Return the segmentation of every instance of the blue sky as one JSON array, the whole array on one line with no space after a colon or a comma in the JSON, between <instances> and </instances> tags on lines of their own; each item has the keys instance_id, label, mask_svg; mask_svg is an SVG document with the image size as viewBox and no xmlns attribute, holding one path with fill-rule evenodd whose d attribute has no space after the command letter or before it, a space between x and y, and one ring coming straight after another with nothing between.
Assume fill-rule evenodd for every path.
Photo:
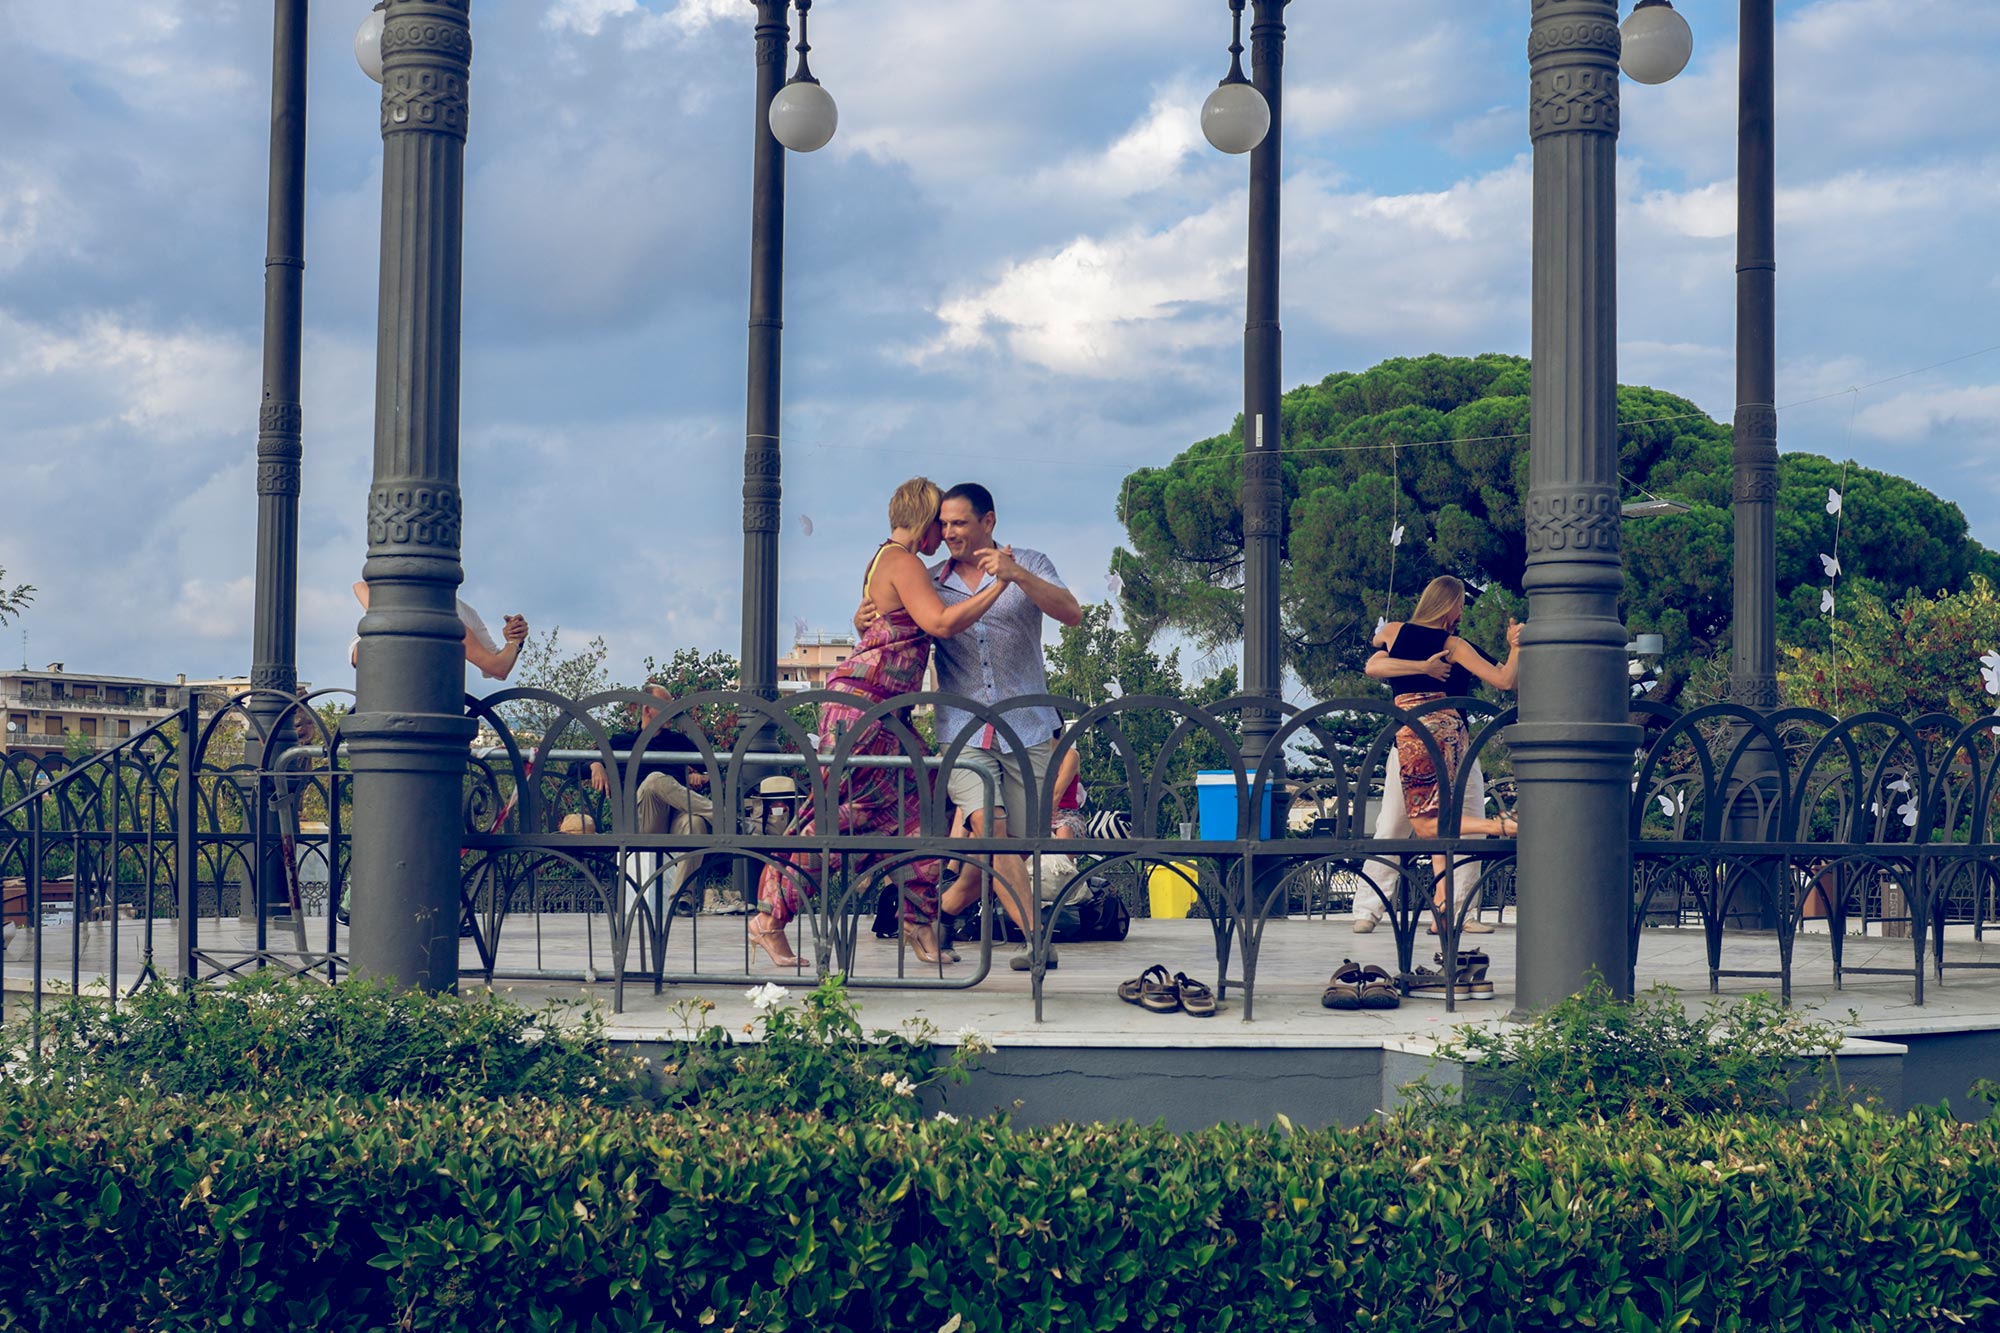
<instances>
[{"instance_id":1,"label":"blue sky","mask_svg":"<svg viewBox=\"0 0 2000 1333\"><path fill-rule=\"evenodd\" d=\"M892 486L910 473L986 481L999 496L1001 539L1046 550L1081 596L1102 597L1119 478L1227 427L1240 404L1245 166L1201 142L1195 112L1226 66L1223 0L820 0L813 13L814 69L841 106L836 140L789 165L781 629L843 622ZM468 601L578 641L602 633L623 676L646 654L736 646L752 68L750 0L477 0L468 174L462 448ZM41 592L22 622L33 664L153 676L238 673L248 668L271 7L225 0L128 0L113 6L0 3L0 455L7 481L0 565ZM1782 448L1810 449L1916 478L1962 504L1980 540L2000 545L2000 110L2000 6L1952 0L1790 0L1779 5L1779 398ZM1294 0L1287 53L1284 385L1406 354L1525 351L1528 331L1527 0ZM345 684L369 470L380 157L376 95L350 53L367 0L312 5L299 667L317 684ZM1682 393L1725 420L1732 409L1735 3L1683 0L1697 54L1673 85L1626 88L1621 160L1621 378Z\"/></svg>"}]
</instances>

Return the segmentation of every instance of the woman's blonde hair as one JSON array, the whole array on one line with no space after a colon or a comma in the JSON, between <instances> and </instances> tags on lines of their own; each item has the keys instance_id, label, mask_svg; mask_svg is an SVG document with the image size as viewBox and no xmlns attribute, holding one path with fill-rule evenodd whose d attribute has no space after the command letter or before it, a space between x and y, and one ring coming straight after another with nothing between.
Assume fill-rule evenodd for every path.
<instances>
[{"instance_id":1,"label":"woman's blonde hair","mask_svg":"<svg viewBox=\"0 0 2000 1333\"><path fill-rule=\"evenodd\" d=\"M937 517L941 503L941 489L928 478L919 476L909 479L897 487L890 500L888 508L888 519L892 529L904 529L920 533Z\"/></svg>"},{"instance_id":2,"label":"woman's blonde hair","mask_svg":"<svg viewBox=\"0 0 2000 1333\"><path fill-rule=\"evenodd\" d=\"M1426 585L1408 619L1409 623L1431 627L1443 627L1457 613L1462 614L1464 601L1464 585L1458 578L1451 576L1439 576Z\"/></svg>"}]
</instances>

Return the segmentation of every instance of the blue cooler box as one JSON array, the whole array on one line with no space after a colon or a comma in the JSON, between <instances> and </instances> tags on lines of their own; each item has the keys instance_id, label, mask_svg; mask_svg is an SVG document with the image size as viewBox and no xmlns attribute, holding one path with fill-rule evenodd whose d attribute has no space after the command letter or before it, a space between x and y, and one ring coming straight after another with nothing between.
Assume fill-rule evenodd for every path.
<instances>
[{"instance_id":1,"label":"blue cooler box","mask_svg":"<svg viewBox=\"0 0 2000 1333\"><path fill-rule=\"evenodd\" d=\"M1236 775L1230 770L1204 770L1197 773L1196 786L1199 833L1201 840L1233 840L1237 837L1238 817L1238 787ZM1267 785L1263 790L1257 837L1266 840L1271 837L1271 789Z\"/></svg>"}]
</instances>

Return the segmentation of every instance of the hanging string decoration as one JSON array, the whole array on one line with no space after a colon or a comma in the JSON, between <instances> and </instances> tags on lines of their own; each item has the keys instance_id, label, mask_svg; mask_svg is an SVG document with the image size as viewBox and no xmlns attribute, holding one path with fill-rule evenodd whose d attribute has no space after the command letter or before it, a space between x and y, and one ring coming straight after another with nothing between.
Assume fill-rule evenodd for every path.
<instances>
[{"instance_id":1,"label":"hanging string decoration","mask_svg":"<svg viewBox=\"0 0 2000 1333\"><path fill-rule=\"evenodd\" d=\"M1391 529L1389 537L1390 557L1382 613L1377 620L1374 633L1378 637L1388 622L1388 611L1393 609L1396 559L1405 529L1400 520L1400 486L1399 451L1393 443L1390 447L1392 470L1392 502Z\"/></svg>"},{"instance_id":2,"label":"hanging string decoration","mask_svg":"<svg viewBox=\"0 0 2000 1333\"><path fill-rule=\"evenodd\" d=\"M1829 585L1821 591L1820 612L1829 619L1829 666L1836 710L1840 699L1840 680L1837 644L1838 617L1835 590L1841 571L1839 556L1841 531L1844 519L1844 493L1847 488L1852 459L1853 430L1859 391L1858 387L1850 389L1849 458L1843 462L1839 487L1828 489L1825 512L1834 518L1833 551L1818 556Z\"/></svg>"}]
</instances>

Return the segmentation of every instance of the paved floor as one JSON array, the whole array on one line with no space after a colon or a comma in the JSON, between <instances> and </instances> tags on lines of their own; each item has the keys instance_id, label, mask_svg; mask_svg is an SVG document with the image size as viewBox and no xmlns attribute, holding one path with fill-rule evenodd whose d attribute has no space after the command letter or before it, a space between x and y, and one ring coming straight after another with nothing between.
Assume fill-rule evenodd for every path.
<instances>
[{"instance_id":1,"label":"paved floor","mask_svg":"<svg viewBox=\"0 0 2000 1333\"><path fill-rule=\"evenodd\" d=\"M906 976L955 989L904 990L864 987L859 991L864 1023L889 1029L921 1017L947 1037L966 1026L1004 1046L1305 1047L1373 1046L1437 1033L1458 1022L1501 1020L1512 1007L1517 933L1511 923L1479 939L1492 958L1495 1001L1462 1003L1454 1015L1440 1001L1406 1000L1399 1010L1372 1013L1330 1012L1318 1003L1329 974L1345 957L1395 970L1395 940L1387 929L1355 936L1344 918L1274 921L1266 929L1257 965L1254 1021L1246 1022L1239 992L1232 988L1215 1018L1152 1014L1115 999L1116 984L1155 962L1213 985L1217 977L1212 930L1206 921L1137 920L1123 943L1060 946L1061 967L1046 976L1041 1023L1036 1023L1028 975L1006 970L1004 945L982 981L975 951L941 972L907 959ZM1926 986L1926 1005L1914 1005L1909 940L1849 936L1844 947L1846 967L1897 967L1901 975L1853 975L1836 991L1826 936L1805 935L1796 945L1793 992L1797 1007L1836 1020L1856 1013L1855 1035L1874 1036L2000 1029L2000 972L1955 967ZM717 1006L710 1020L738 1026L753 1017L745 992L764 981L797 984L801 976L746 957L742 916L706 916L676 923L668 967L702 979L654 992L650 980L628 980L613 1032L632 1039L673 1035L686 1026L689 1001L707 999ZM510 919L500 935L498 988L527 1004L562 997L614 1005L609 947L601 918L588 933L580 916ZM1638 985L1669 985L1692 1004L1707 997L1705 941L1698 930L1648 929L1642 938ZM68 985L73 973L87 990L100 990L111 967L112 930L98 924L53 926L40 933L44 983ZM1776 973L1778 950L1774 936L1737 933L1725 944L1724 967ZM147 950L144 923L119 924L116 973L121 991L135 982ZM200 940L220 956L254 945L254 931L233 919L202 921ZM15 993L32 988L35 936L19 935L4 957L4 988ZM896 947L862 931L856 979L895 977ZM1954 927L1947 942L1947 961L2000 966L2000 942L1980 942ZM171 972L178 953L174 922L155 922L151 945L159 970ZM1724 996L1778 990L1776 976L1722 979ZM468 941L463 950L464 990L480 987L478 954ZM271 926L270 948L294 948L290 928ZM308 919L308 940L324 947L326 921ZM1421 938L1415 961L1428 963L1435 942ZM1232 976L1241 976L1241 949L1232 961Z\"/></svg>"}]
</instances>

